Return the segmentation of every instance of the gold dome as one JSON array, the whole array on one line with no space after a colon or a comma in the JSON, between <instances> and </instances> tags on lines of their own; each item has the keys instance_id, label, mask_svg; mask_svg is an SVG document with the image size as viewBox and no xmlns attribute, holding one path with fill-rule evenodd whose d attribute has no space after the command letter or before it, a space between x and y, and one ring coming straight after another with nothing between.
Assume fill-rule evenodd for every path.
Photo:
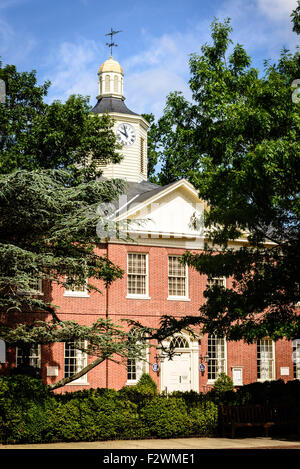
<instances>
[{"instance_id":1,"label":"gold dome","mask_svg":"<svg viewBox=\"0 0 300 469\"><path fill-rule=\"evenodd\" d=\"M111 57L103 63L100 67L98 73L98 74L106 72L112 72L121 73L123 76L123 72L122 68L118 62L116 61Z\"/></svg>"}]
</instances>

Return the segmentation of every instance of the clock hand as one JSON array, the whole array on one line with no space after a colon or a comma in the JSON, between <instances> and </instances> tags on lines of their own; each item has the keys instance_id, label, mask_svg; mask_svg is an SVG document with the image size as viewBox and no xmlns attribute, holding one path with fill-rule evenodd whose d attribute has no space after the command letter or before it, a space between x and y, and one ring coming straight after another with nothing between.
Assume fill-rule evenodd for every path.
<instances>
[{"instance_id":1,"label":"clock hand","mask_svg":"<svg viewBox=\"0 0 300 469\"><path fill-rule=\"evenodd\" d=\"M128 137L128 136L125 125L123 125L123 129L125 133L124 135L125 135L127 139Z\"/></svg>"}]
</instances>

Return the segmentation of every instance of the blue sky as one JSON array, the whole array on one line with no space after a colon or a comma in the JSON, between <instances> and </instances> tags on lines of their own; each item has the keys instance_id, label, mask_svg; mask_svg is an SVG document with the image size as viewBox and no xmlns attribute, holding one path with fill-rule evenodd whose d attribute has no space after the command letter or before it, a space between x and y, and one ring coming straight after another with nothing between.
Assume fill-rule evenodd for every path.
<instances>
[{"instance_id":1,"label":"blue sky","mask_svg":"<svg viewBox=\"0 0 300 469\"><path fill-rule=\"evenodd\" d=\"M200 52L201 45L210 40L210 25L215 17L221 20L230 16L233 29L232 41L243 44L257 67L262 67L264 59L276 60L283 46L294 51L299 38L292 30L289 15L296 6L296 0L150 0L146 1L140 0L0 0L0 54L3 64L15 64L19 71L36 70L39 83L49 79L52 83L47 100L59 99L63 101L71 94L90 95L92 105L96 103L97 87L97 72L100 66L110 55L105 34L112 28L123 31L114 38L118 44L113 53L114 58L120 62L125 73L124 89L127 106L135 112L153 112L157 118L162 112L169 91L181 91L190 99L188 84L189 74L188 59L191 52Z\"/></svg>"}]
</instances>

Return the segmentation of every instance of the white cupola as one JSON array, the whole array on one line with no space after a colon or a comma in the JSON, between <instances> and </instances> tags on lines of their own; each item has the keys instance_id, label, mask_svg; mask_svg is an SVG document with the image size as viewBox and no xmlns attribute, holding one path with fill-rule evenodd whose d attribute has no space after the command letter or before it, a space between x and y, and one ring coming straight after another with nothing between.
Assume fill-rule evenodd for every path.
<instances>
[{"instance_id":1,"label":"white cupola","mask_svg":"<svg viewBox=\"0 0 300 469\"><path fill-rule=\"evenodd\" d=\"M98 99L102 97L111 97L120 98L124 100L123 91L123 80L124 74L122 68L118 62L114 60L112 56L102 64L99 69L98 73L99 81L98 80L99 88L99 94Z\"/></svg>"},{"instance_id":2,"label":"white cupola","mask_svg":"<svg viewBox=\"0 0 300 469\"><path fill-rule=\"evenodd\" d=\"M114 122L113 128L119 142L122 146L120 151L123 157L122 162L115 164L111 163L106 165L101 166L103 177L108 178L119 178L138 183L147 180L147 132L149 124L142 116L128 109L125 103L125 98L123 94L123 70L120 64L111 57L101 65L98 72L99 84L99 94L97 97L97 103L92 110L92 114L99 115L107 113L111 116Z\"/></svg>"}]
</instances>

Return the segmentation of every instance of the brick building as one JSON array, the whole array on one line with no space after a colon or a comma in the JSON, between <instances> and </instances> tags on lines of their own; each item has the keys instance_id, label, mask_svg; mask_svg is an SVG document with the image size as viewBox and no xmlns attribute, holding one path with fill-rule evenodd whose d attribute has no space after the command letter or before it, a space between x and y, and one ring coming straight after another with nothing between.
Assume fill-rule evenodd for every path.
<instances>
[{"instance_id":1,"label":"brick building","mask_svg":"<svg viewBox=\"0 0 300 469\"><path fill-rule=\"evenodd\" d=\"M102 239L103 233L99 232L99 244L96 249L125 271L124 277L116 281L107 289L99 282L94 284L103 290L103 294L81 290L70 291L54 284L49 288L45 285L40 285L43 296L59 307L58 315L61 320L73 319L80 324L92 324L99 317L109 317L115 324L126 318L137 320L151 327L158 327L162 315L169 314L177 318L196 314L204 300L203 295L208 279L192 269L183 267L177 260L187 249L200 253L204 243L201 222L204 206L193 186L187 180L181 180L163 187L147 182L147 133L148 123L142 117L128 109L124 102L123 89L123 72L121 66L112 57L101 65L99 72L99 92L98 101L93 110L94 117L107 111L114 118L116 134L123 145L122 151L124 158L120 164L104 166L103 175L107 178L118 177L128 180L128 192L108 208L115 220L126 222L126 230L130 232L133 241L126 243L112 237L106 244ZM127 384L135 384L143 371L148 372L157 383L160 391L186 390L207 391L222 371L232 377L236 386L259 380L269 380L281 378L285 380L300 379L300 367L295 358L300 352L299 342L282 340L275 343L268 338L251 345L241 342L229 342L224 338L200 335L196 338L183 331L165 342L174 341L176 356L171 360L160 356L159 351L151 347L144 351L146 360L128 360L122 364L106 361L93 369L81 378L61 388L59 392L79 390L95 387L106 387L118 389ZM61 343L50 346L39 346L31 350L31 364L41 368L43 380L50 384L74 373L93 359L74 349L73 343ZM1 366L4 373L10 366L18 366L22 361L22 350L8 350ZM229 288L231 280L225 278L209 279L210 282L221 282ZM233 241L233 245L239 246L247 241L243 238ZM190 223L192 219L200 221L200 227Z\"/></svg>"}]
</instances>

